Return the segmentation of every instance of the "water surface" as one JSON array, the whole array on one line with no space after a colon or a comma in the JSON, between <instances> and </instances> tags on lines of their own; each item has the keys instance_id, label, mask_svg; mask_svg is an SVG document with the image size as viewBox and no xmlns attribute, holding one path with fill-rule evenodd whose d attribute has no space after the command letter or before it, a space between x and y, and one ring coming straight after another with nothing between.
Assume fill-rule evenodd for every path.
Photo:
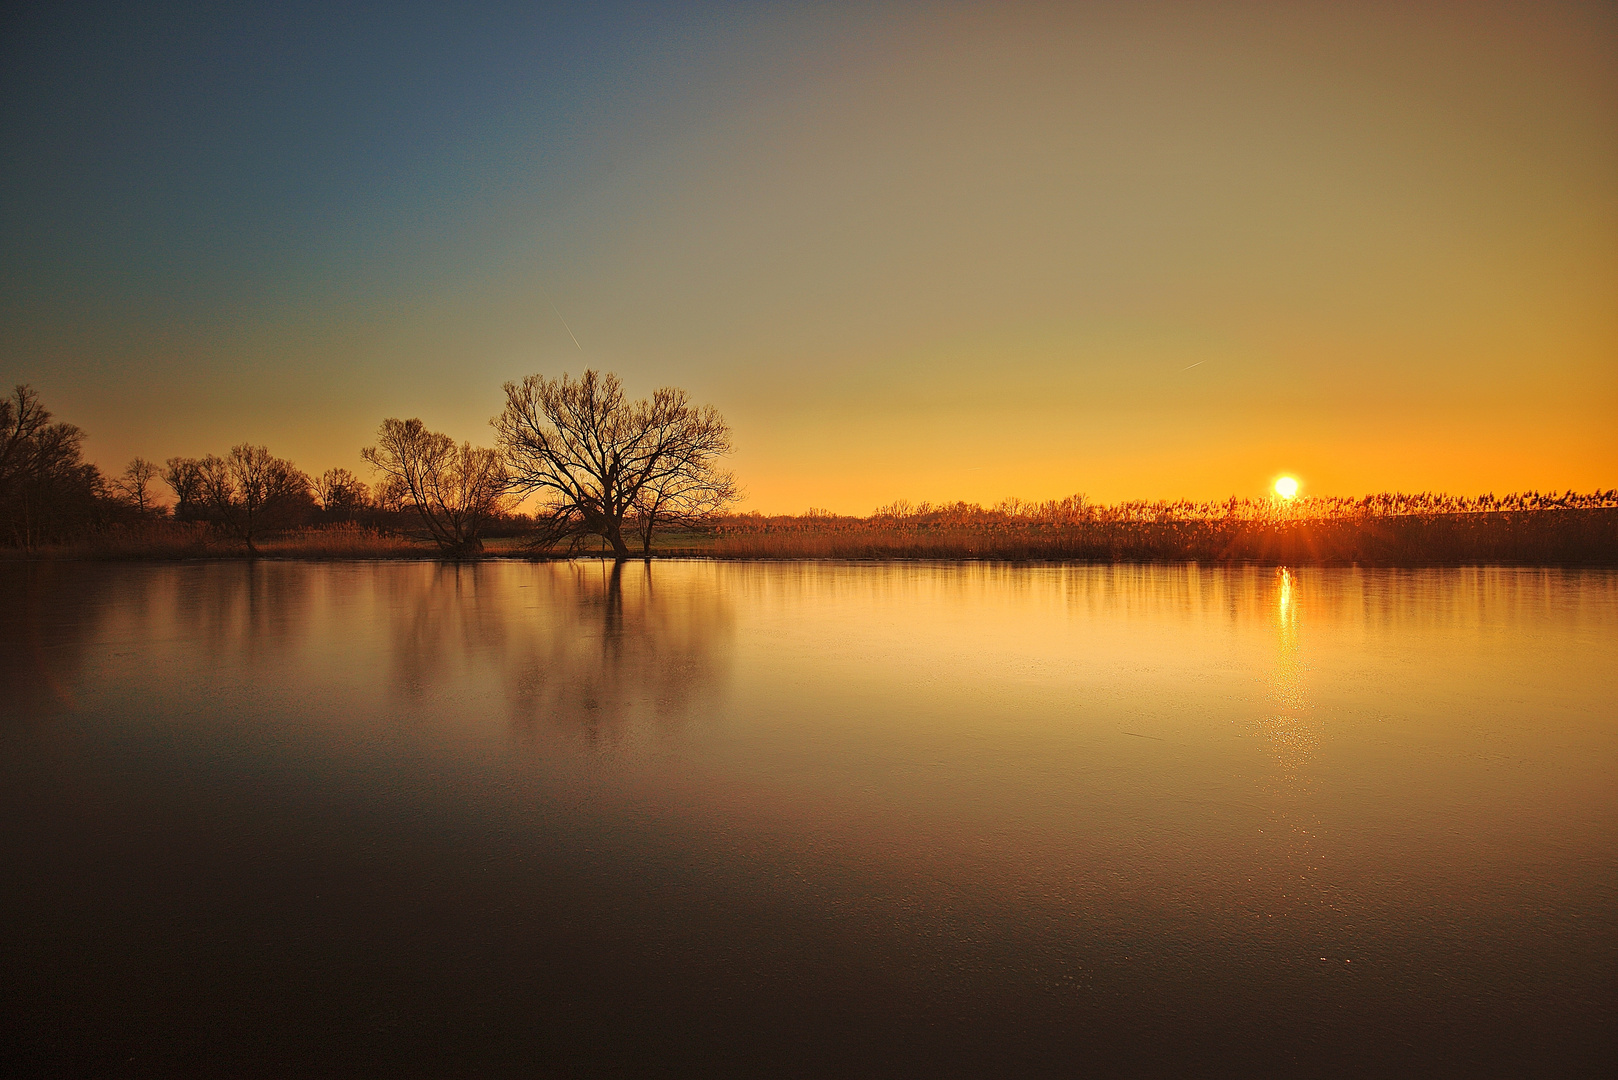
<instances>
[{"instance_id":1,"label":"water surface","mask_svg":"<svg viewBox=\"0 0 1618 1080\"><path fill-rule=\"evenodd\" d=\"M1618 1028L1618 574L1520 570L1387 570L673 563L643 564L392 564L0 565L0 981L14 1065L71 1075L1026 1075L1596 1075L1609 1066Z\"/></svg>"}]
</instances>

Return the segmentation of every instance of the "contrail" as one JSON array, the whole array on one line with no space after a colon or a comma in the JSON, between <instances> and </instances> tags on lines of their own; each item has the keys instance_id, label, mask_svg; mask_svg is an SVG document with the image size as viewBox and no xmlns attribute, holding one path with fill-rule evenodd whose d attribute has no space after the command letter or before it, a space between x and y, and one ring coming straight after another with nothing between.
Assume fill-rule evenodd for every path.
<instances>
[{"instance_id":1,"label":"contrail","mask_svg":"<svg viewBox=\"0 0 1618 1080\"><path fill-rule=\"evenodd\" d=\"M1182 369L1182 371L1186 371L1190 370L1195 367L1200 365L1206 361L1199 361L1187 367Z\"/></svg>"},{"instance_id":2,"label":"contrail","mask_svg":"<svg viewBox=\"0 0 1618 1080\"><path fill-rule=\"evenodd\" d=\"M576 347L582 354L582 347L552 300L541 286L539 290L549 306L551 306L553 311L569 334L570 338L574 341Z\"/></svg>"},{"instance_id":3,"label":"contrail","mask_svg":"<svg viewBox=\"0 0 1618 1080\"><path fill-rule=\"evenodd\" d=\"M558 318L561 322L578 349L582 354L582 347L566 322L552 301L550 302L553 312L557 314Z\"/></svg>"}]
</instances>

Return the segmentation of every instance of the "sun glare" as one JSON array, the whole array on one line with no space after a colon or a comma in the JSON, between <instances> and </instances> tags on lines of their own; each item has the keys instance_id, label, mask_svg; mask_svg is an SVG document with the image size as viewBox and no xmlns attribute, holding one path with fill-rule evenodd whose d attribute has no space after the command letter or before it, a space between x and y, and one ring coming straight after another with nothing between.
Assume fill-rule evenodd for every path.
<instances>
[{"instance_id":1,"label":"sun glare","mask_svg":"<svg viewBox=\"0 0 1618 1080\"><path fill-rule=\"evenodd\" d=\"M1290 476L1282 476L1275 481L1273 487L1276 494L1284 500L1290 500L1297 495L1300 485L1298 480Z\"/></svg>"}]
</instances>

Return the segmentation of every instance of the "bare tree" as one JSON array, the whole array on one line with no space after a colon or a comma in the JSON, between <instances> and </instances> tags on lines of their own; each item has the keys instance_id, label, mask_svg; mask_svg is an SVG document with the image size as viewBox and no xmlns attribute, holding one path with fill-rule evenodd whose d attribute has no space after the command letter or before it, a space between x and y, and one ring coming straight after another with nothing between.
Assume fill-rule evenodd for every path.
<instances>
[{"instance_id":1,"label":"bare tree","mask_svg":"<svg viewBox=\"0 0 1618 1080\"><path fill-rule=\"evenodd\" d=\"M403 512L409 493L407 485L400 479L392 476L385 476L373 485L371 495L373 507L385 513L398 513Z\"/></svg>"},{"instance_id":2,"label":"bare tree","mask_svg":"<svg viewBox=\"0 0 1618 1080\"><path fill-rule=\"evenodd\" d=\"M52 421L52 414L43 407L36 392L26 385L17 385L10 397L0 400L0 522L16 544L27 549L54 538L64 538L95 520L97 501L104 496L104 482L96 466L82 462L83 430L70 423Z\"/></svg>"},{"instance_id":3,"label":"bare tree","mask_svg":"<svg viewBox=\"0 0 1618 1080\"><path fill-rule=\"evenodd\" d=\"M310 479L289 461L272 456L265 447L242 444L233 448L225 459L211 454L199 459L170 458L163 476L178 498L176 517L189 520L204 519L244 541L251 555L258 554L255 541L265 533L290 526L305 518L313 506Z\"/></svg>"},{"instance_id":4,"label":"bare tree","mask_svg":"<svg viewBox=\"0 0 1618 1080\"><path fill-rule=\"evenodd\" d=\"M200 459L173 457L167 461L161 477L175 494L177 500L173 512L176 520L185 521L204 520L208 517Z\"/></svg>"},{"instance_id":5,"label":"bare tree","mask_svg":"<svg viewBox=\"0 0 1618 1080\"><path fill-rule=\"evenodd\" d=\"M122 475L109 483L111 487L121 498L142 515L148 514L157 509L150 490L151 482L159 476L156 465L137 456L131 461Z\"/></svg>"},{"instance_id":6,"label":"bare tree","mask_svg":"<svg viewBox=\"0 0 1618 1080\"><path fill-rule=\"evenodd\" d=\"M350 517L369 504L370 494L367 484L345 468L334 468L328 470L314 481L315 495L322 509L332 516Z\"/></svg>"},{"instance_id":7,"label":"bare tree","mask_svg":"<svg viewBox=\"0 0 1618 1080\"><path fill-rule=\"evenodd\" d=\"M722 511L740 496L740 489L731 473L714 468L711 464L670 471L665 477L647 485L635 500L634 511L644 554L650 555L653 535L657 526L696 525Z\"/></svg>"},{"instance_id":8,"label":"bare tree","mask_svg":"<svg viewBox=\"0 0 1618 1080\"><path fill-rule=\"evenodd\" d=\"M535 542L544 546L590 534L604 538L619 560L630 555L623 537L625 521L638 514L649 521L645 542L649 546L650 526L680 508L717 507L735 497L734 480L716 470L717 459L731 450L728 427L713 406L693 406L682 389L659 388L649 400L627 401L617 376L586 370L576 382L566 375L554 380L534 374L520 383L506 383L506 408L492 422L516 490L540 496Z\"/></svg>"},{"instance_id":9,"label":"bare tree","mask_svg":"<svg viewBox=\"0 0 1618 1080\"><path fill-rule=\"evenodd\" d=\"M402 486L428 531L443 550L458 557L481 550L480 532L489 518L502 510L502 499L508 488L507 474L499 453L491 449L474 447L468 441L458 447L448 435L427 431L420 419L402 420L385 418L379 430L378 445L362 449L362 457L385 477L377 487L391 491Z\"/></svg>"}]
</instances>

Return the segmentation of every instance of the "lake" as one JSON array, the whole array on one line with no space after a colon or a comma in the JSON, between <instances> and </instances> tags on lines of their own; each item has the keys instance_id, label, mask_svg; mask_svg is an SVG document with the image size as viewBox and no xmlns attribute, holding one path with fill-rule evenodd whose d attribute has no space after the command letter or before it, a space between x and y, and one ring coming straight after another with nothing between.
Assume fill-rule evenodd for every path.
<instances>
[{"instance_id":1,"label":"lake","mask_svg":"<svg viewBox=\"0 0 1618 1080\"><path fill-rule=\"evenodd\" d=\"M0 997L8 1019L0 1066L59 1075L444 1076L1598 1075L1618 1050L1618 573L1508 569L1423 570L672 562L517 563L0 564Z\"/></svg>"}]
</instances>

